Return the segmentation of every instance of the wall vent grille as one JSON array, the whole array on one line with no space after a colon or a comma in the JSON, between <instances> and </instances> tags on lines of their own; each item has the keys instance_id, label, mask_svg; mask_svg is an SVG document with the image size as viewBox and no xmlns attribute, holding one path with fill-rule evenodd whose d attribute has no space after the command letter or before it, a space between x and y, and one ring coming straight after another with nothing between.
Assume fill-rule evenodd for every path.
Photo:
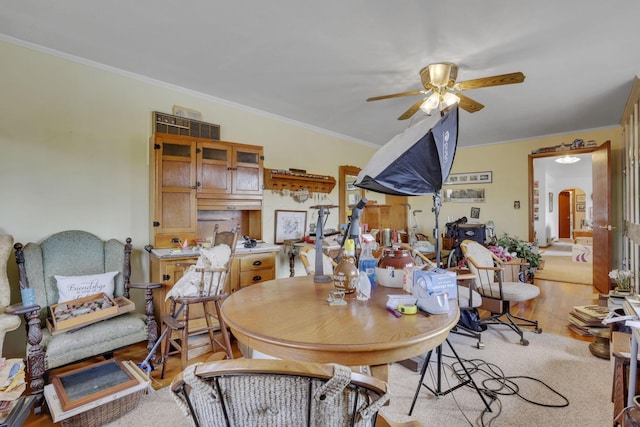
<instances>
[{"instance_id":1,"label":"wall vent grille","mask_svg":"<svg viewBox=\"0 0 640 427\"><path fill-rule=\"evenodd\" d=\"M160 133L174 135L189 136L199 138L215 140L220 140L220 126L215 124L207 123L187 118L154 111L154 129L156 133Z\"/></svg>"}]
</instances>

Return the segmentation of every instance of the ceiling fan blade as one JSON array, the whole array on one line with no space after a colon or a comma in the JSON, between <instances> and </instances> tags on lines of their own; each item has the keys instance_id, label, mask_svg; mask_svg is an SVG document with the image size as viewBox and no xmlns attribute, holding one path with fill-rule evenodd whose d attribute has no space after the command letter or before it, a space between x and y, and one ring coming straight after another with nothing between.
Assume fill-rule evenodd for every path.
<instances>
[{"instance_id":1,"label":"ceiling fan blade","mask_svg":"<svg viewBox=\"0 0 640 427\"><path fill-rule=\"evenodd\" d=\"M465 110L470 113L476 112L484 108L484 105L466 96L459 93L454 93L460 100L458 104L460 108Z\"/></svg>"},{"instance_id":2,"label":"ceiling fan blade","mask_svg":"<svg viewBox=\"0 0 640 427\"><path fill-rule=\"evenodd\" d=\"M398 116L398 120L405 120L411 118L420 108L423 102L424 104L425 99L421 99L415 103L399 117Z\"/></svg>"},{"instance_id":3,"label":"ceiling fan blade","mask_svg":"<svg viewBox=\"0 0 640 427\"><path fill-rule=\"evenodd\" d=\"M381 96L371 97L365 100L368 101L373 101L386 99L393 98L423 94L427 94L427 91L421 90L415 90L417 91L412 91L393 94Z\"/></svg>"},{"instance_id":4,"label":"ceiling fan blade","mask_svg":"<svg viewBox=\"0 0 640 427\"><path fill-rule=\"evenodd\" d=\"M461 90L477 89L478 88L510 84L521 83L525 80L524 74L520 72L513 73L469 80L457 83L454 85L454 89Z\"/></svg>"}]
</instances>

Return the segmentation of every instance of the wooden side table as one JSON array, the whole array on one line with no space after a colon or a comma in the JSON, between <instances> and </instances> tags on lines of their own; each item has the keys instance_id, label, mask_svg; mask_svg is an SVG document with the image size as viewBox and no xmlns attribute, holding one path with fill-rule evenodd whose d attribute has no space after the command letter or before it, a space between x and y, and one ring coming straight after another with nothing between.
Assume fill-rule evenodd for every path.
<instances>
[{"instance_id":1,"label":"wooden side table","mask_svg":"<svg viewBox=\"0 0 640 427\"><path fill-rule=\"evenodd\" d=\"M611 336L612 354L614 358L614 366L612 390L612 401L614 405L613 417L616 418L626 406L626 401L628 392L630 360L630 354L631 334L617 331L614 331ZM635 395L640 394L640 381L636 381L636 390ZM613 427L620 425L613 419Z\"/></svg>"}]
</instances>

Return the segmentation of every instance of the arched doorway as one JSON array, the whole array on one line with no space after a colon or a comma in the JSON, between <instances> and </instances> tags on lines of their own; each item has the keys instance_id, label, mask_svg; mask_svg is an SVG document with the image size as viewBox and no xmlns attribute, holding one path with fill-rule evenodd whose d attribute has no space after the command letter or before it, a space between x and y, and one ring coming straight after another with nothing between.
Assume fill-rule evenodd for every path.
<instances>
[{"instance_id":1,"label":"arched doorway","mask_svg":"<svg viewBox=\"0 0 640 427\"><path fill-rule=\"evenodd\" d=\"M558 195L558 237L561 239L570 239L572 236L572 215L573 213L572 208L573 190L563 190Z\"/></svg>"},{"instance_id":2,"label":"arched doorway","mask_svg":"<svg viewBox=\"0 0 640 427\"><path fill-rule=\"evenodd\" d=\"M587 218L586 211L586 196L585 191L579 188L563 189L558 196L558 237L562 239L574 239L574 230L578 230L591 226L591 218Z\"/></svg>"}]
</instances>

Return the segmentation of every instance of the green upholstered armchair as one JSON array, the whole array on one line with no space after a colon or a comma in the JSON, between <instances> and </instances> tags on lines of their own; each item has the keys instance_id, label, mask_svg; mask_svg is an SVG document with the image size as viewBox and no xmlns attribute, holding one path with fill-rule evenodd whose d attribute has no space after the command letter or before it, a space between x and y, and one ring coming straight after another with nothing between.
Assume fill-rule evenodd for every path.
<instances>
[{"instance_id":1,"label":"green upholstered armchair","mask_svg":"<svg viewBox=\"0 0 640 427\"><path fill-rule=\"evenodd\" d=\"M27 368L29 372L32 394L37 395L36 412L40 411L43 390L49 370L99 355L110 357L114 351L139 342L148 341L148 349L152 348L158 336L157 324L153 314L152 289L157 288L162 284L130 284L130 258L132 247L130 237L124 244L114 239L104 241L89 232L73 230L56 233L39 243L14 244L15 253L19 271L21 288L35 288L36 306L22 308L21 312L28 321L27 354ZM58 280L53 276L82 276L99 274L109 272L119 272L114 278L114 297L124 296L129 299L129 288L145 289L145 315L136 311L123 314L67 332L51 334L45 325L46 318L50 316L49 307L59 302Z\"/></svg>"},{"instance_id":2,"label":"green upholstered armchair","mask_svg":"<svg viewBox=\"0 0 640 427\"><path fill-rule=\"evenodd\" d=\"M5 311L10 302L10 286L7 274L7 263L10 256L13 243L13 237L9 235L0 235L0 357L2 353L5 334L16 329L21 325L21 320L19 316L14 314L9 314Z\"/></svg>"}]
</instances>

